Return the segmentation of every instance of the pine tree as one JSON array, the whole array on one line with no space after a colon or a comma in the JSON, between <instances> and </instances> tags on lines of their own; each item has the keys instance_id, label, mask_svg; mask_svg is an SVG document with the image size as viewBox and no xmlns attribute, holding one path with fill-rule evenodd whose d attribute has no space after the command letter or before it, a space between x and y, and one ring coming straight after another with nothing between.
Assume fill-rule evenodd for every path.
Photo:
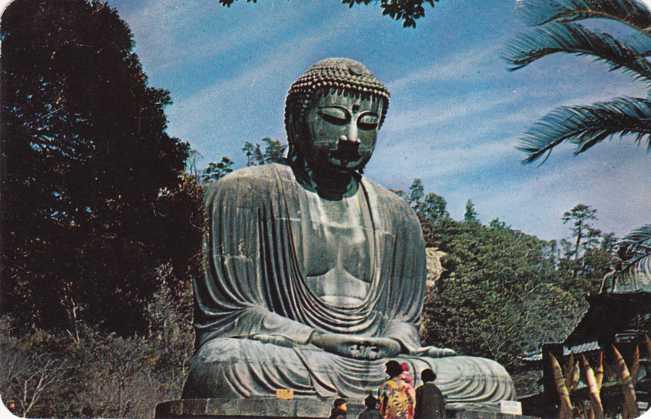
<instances>
[{"instance_id":1,"label":"pine tree","mask_svg":"<svg viewBox=\"0 0 651 419\"><path fill-rule=\"evenodd\" d=\"M464 220L465 223L479 223L478 214L478 212L476 211L474 203L469 199L466 203L465 207Z\"/></svg>"}]
</instances>

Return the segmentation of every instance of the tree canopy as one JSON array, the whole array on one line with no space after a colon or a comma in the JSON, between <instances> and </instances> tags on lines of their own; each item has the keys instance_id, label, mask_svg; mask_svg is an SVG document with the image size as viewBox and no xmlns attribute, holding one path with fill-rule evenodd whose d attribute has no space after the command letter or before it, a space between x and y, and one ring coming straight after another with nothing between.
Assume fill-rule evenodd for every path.
<instances>
[{"instance_id":1,"label":"tree canopy","mask_svg":"<svg viewBox=\"0 0 651 419\"><path fill-rule=\"evenodd\" d=\"M173 262L181 278L194 251L193 246L184 244L196 240L196 233L188 221L196 211L181 179L189 148L187 143L167 135L164 108L172 102L167 91L150 87L136 55L131 32L114 9L99 1L72 0L63 2L17 0L6 9L2 21L2 83L3 89L1 139L3 159L2 206L2 311L13 313L33 325L68 328L80 319L102 324L108 329L126 333L143 326L143 312L146 299L156 291L155 268L163 262Z\"/></svg>"},{"instance_id":2,"label":"tree canopy","mask_svg":"<svg viewBox=\"0 0 651 419\"><path fill-rule=\"evenodd\" d=\"M423 182L416 178L407 193L398 192L415 210L420 219L427 245L444 252L441 262L443 273L433 287L429 289L424 308L422 335L428 344L452 348L462 353L492 358L505 365L514 378L519 391L532 391L536 389L535 377L531 377L518 359L523 352L535 349L542 343L561 340L572 330L586 305L585 296L598 291L603 277L613 266L614 234L604 234L593 225L597 220L597 211L588 205L579 204L567 211L559 221L569 225L571 231L558 247L557 241L547 241L511 228L506 222L495 219L485 226L479 221L475 205L468 199L462 222L452 219L446 211L443 198L433 193L425 193ZM426 205L427 196L437 196L443 204L434 207Z\"/></svg>"}]
</instances>

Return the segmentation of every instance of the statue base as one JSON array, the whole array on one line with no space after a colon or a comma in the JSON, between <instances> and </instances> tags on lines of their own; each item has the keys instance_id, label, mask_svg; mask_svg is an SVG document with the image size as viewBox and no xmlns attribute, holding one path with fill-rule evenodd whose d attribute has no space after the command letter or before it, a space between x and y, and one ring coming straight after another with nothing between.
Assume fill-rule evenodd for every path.
<instances>
[{"instance_id":1,"label":"statue base","mask_svg":"<svg viewBox=\"0 0 651 419\"><path fill-rule=\"evenodd\" d=\"M274 398L254 398L250 399L183 399L159 403L156 407L155 419L170 418L218 418L222 419L239 418L298 418L313 419L329 417L334 400L304 399L282 400Z\"/></svg>"},{"instance_id":2,"label":"statue base","mask_svg":"<svg viewBox=\"0 0 651 419\"><path fill-rule=\"evenodd\" d=\"M335 399L305 399L281 400L273 398L257 398L253 399L183 399L159 403L156 408L155 415L156 419L168 418L173 419L185 418L198 419L210 419L277 418L320 419L329 417ZM499 413L499 404L492 403L490 404L471 404L467 405L455 404L451 405L447 411L447 418L452 419L495 419L518 418L532 418L528 416L518 416ZM363 401L348 401L349 408L347 417L355 419L364 408Z\"/></svg>"}]
</instances>

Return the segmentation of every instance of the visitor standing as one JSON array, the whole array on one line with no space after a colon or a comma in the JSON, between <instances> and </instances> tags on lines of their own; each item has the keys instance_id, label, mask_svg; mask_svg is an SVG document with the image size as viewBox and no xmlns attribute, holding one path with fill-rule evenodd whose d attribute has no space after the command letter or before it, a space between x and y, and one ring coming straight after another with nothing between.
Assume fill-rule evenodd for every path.
<instances>
[{"instance_id":1,"label":"visitor standing","mask_svg":"<svg viewBox=\"0 0 651 419\"><path fill-rule=\"evenodd\" d=\"M384 383L380 390L381 398L381 414L386 419L413 419L415 399L415 395L413 387L401 378L402 368L398 362L391 360L385 364L387 374L389 375L389 379Z\"/></svg>"},{"instance_id":2,"label":"visitor standing","mask_svg":"<svg viewBox=\"0 0 651 419\"><path fill-rule=\"evenodd\" d=\"M346 419L347 410L348 410L347 404L345 399L339 398L334 401L334 402L329 419Z\"/></svg>"},{"instance_id":3,"label":"visitor standing","mask_svg":"<svg viewBox=\"0 0 651 419\"><path fill-rule=\"evenodd\" d=\"M416 403L414 419L438 419L446 417L445 404L445 400L441 390L433 383L436 379L436 374L430 369L426 369L421 372L421 377L423 384L416 389Z\"/></svg>"}]
</instances>

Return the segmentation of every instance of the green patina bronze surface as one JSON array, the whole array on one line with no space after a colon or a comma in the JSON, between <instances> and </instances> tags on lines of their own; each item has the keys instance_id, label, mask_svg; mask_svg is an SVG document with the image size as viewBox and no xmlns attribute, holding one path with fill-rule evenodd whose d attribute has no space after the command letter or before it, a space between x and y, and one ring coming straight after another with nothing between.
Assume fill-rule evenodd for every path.
<instances>
[{"instance_id":1,"label":"green patina bronze surface","mask_svg":"<svg viewBox=\"0 0 651 419\"><path fill-rule=\"evenodd\" d=\"M418 334L425 282L425 249L419 222L410 207L400 197L360 175L375 149L377 135L388 109L389 94L384 86L360 63L347 59L326 59L314 65L292 85L287 99L285 119L290 145L287 165L274 164L243 169L224 177L209 189L206 202L211 227L204 241L204 276L195 281L197 348L184 392L184 398L241 398L272 397L278 388L292 388L296 398L330 398L341 396L361 400L385 381L384 363L390 359L407 362L417 378L424 368L432 368L438 375L437 383L451 403L492 402L515 397L512 381L502 366L486 359L458 355L448 349L421 346Z\"/></svg>"}]
</instances>

